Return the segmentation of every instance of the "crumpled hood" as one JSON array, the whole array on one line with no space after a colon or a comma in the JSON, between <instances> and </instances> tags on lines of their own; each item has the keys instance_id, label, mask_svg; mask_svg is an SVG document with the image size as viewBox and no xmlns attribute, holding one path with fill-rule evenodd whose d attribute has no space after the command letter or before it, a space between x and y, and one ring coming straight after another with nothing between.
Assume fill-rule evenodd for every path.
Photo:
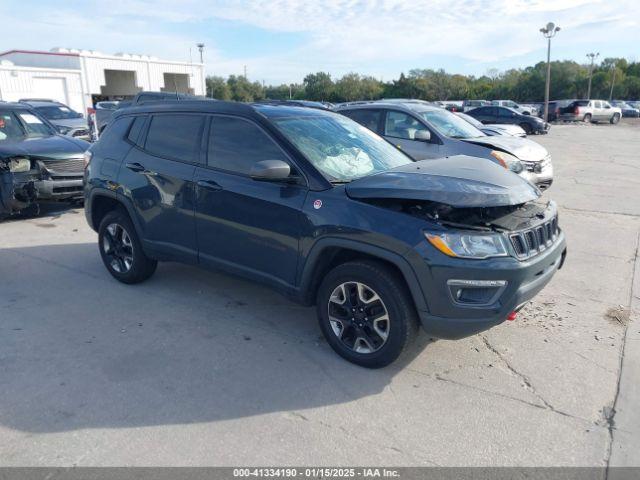
<instances>
[{"instance_id":1,"label":"crumpled hood","mask_svg":"<svg viewBox=\"0 0 640 480\"><path fill-rule=\"evenodd\" d=\"M472 143L502 150L517 157L519 159L524 161L533 162L542 161L548 155L548 151L544 147L533 141L525 138L500 136L489 136L466 139L461 139L466 142Z\"/></svg>"},{"instance_id":2,"label":"crumpled hood","mask_svg":"<svg viewBox=\"0 0 640 480\"><path fill-rule=\"evenodd\" d=\"M431 160L413 162L379 174L372 175L355 180L346 185L347 196L358 199L399 199L431 201L448 205L458 208L487 207L505 206L522 204L539 198L541 192L533 185L512 172L487 159L460 155Z\"/></svg>"},{"instance_id":3,"label":"crumpled hood","mask_svg":"<svg viewBox=\"0 0 640 480\"><path fill-rule=\"evenodd\" d=\"M523 129L518 125L512 124L487 124L483 126L497 130L501 130L513 135L521 134L525 133Z\"/></svg>"},{"instance_id":4,"label":"crumpled hood","mask_svg":"<svg viewBox=\"0 0 640 480\"><path fill-rule=\"evenodd\" d=\"M59 159L61 160L80 157L89 148L90 144L84 141L60 135L53 135L53 136L38 138L29 138L19 141L6 142L6 141L0 142L0 158L4 158L18 156L27 156L33 158Z\"/></svg>"}]
</instances>

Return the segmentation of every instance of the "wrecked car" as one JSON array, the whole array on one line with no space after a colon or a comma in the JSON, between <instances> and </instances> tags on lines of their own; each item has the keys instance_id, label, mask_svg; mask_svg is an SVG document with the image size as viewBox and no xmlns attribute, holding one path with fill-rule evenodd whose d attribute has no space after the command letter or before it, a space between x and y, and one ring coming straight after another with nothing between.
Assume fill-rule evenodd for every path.
<instances>
[{"instance_id":1,"label":"wrecked car","mask_svg":"<svg viewBox=\"0 0 640 480\"><path fill-rule=\"evenodd\" d=\"M374 131L416 160L433 159L456 155L466 155L488 159L509 169L543 189L549 188L553 181L553 168L550 155L544 147L532 141L515 137L497 136L489 136L457 115L444 109L413 100L400 101L381 100L366 102L358 102L340 107L337 111Z\"/></svg>"},{"instance_id":2,"label":"wrecked car","mask_svg":"<svg viewBox=\"0 0 640 480\"><path fill-rule=\"evenodd\" d=\"M83 189L82 185L84 166L83 154L90 144L82 140L60 135L52 125L29 107L25 105L0 102L0 219L29 209L36 212L40 203L52 201L83 200Z\"/></svg>"},{"instance_id":3,"label":"wrecked car","mask_svg":"<svg viewBox=\"0 0 640 480\"><path fill-rule=\"evenodd\" d=\"M454 339L471 335L515 318L517 312L549 282L564 260L566 248L555 203L541 200L541 191L525 179L486 159L460 156L415 162L377 134L344 116L329 111L286 105L194 101L156 103L118 111L98 142L92 146L85 175L85 215L90 226L98 232L98 251L108 272L118 281L129 284L145 281L155 272L158 261L178 261L226 271L266 284L305 305L315 305L320 327L329 345L346 360L371 368L386 366L398 358L415 336L419 325L433 337Z\"/></svg>"}]
</instances>

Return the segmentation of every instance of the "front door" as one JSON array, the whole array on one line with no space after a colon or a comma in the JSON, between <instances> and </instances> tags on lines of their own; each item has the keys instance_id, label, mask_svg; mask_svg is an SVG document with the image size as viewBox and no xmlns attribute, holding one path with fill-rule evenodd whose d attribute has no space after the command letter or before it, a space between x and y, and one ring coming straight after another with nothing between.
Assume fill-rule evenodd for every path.
<instances>
[{"instance_id":1,"label":"front door","mask_svg":"<svg viewBox=\"0 0 640 480\"><path fill-rule=\"evenodd\" d=\"M384 124L384 137L390 142L415 160L433 159L441 157L441 147L433 133L420 121L407 113L393 110L387 110ZM429 131L432 136L431 141L414 140L417 131Z\"/></svg>"},{"instance_id":2,"label":"front door","mask_svg":"<svg viewBox=\"0 0 640 480\"><path fill-rule=\"evenodd\" d=\"M280 182L256 181L249 176L250 169L256 162L266 160L281 160L290 164L295 174L295 168L290 159L262 128L252 121L240 117L217 115L211 117L208 142L207 165L196 169L195 180L197 187L196 220L199 260L202 264L222 268L260 278L286 287L294 285L298 258L299 238L303 223L302 209L308 190L305 184Z\"/></svg>"}]
</instances>

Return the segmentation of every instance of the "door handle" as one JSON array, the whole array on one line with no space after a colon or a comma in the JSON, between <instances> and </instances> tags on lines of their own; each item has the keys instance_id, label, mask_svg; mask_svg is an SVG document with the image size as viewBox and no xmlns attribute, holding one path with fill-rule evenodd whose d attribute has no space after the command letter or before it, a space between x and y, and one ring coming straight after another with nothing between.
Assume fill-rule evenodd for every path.
<instances>
[{"instance_id":1,"label":"door handle","mask_svg":"<svg viewBox=\"0 0 640 480\"><path fill-rule=\"evenodd\" d=\"M136 163L128 163L124 166L134 172L141 173L142 173L149 176L157 176L157 173L153 171L147 170L144 166L139 163L135 162Z\"/></svg>"},{"instance_id":2,"label":"door handle","mask_svg":"<svg viewBox=\"0 0 640 480\"><path fill-rule=\"evenodd\" d=\"M222 186L211 180L200 180L196 182L198 187L213 191L219 191L223 189Z\"/></svg>"},{"instance_id":3,"label":"door handle","mask_svg":"<svg viewBox=\"0 0 640 480\"><path fill-rule=\"evenodd\" d=\"M126 166L129 170L136 172L141 172L145 171L145 167L142 165L138 163L127 163Z\"/></svg>"}]
</instances>

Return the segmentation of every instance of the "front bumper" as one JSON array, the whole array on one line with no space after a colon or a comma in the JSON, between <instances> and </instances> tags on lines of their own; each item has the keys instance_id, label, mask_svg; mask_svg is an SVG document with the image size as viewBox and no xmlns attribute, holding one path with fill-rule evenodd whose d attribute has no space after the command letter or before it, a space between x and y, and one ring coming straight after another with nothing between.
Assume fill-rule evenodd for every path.
<instances>
[{"instance_id":1,"label":"front bumper","mask_svg":"<svg viewBox=\"0 0 640 480\"><path fill-rule=\"evenodd\" d=\"M524 261L511 257L497 258L482 260L446 259L438 265L433 265L421 274L421 283L429 310L419 312L423 329L430 335L438 338L453 339L463 338L488 329L503 322L511 312L516 311L540 292L562 265L566 255L566 244L564 234L560 231L555 243L541 253ZM507 282L497 290L489 305L461 305L451 296L450 283L451 279L461 280Z\"/></svg>"}]
</instances>

